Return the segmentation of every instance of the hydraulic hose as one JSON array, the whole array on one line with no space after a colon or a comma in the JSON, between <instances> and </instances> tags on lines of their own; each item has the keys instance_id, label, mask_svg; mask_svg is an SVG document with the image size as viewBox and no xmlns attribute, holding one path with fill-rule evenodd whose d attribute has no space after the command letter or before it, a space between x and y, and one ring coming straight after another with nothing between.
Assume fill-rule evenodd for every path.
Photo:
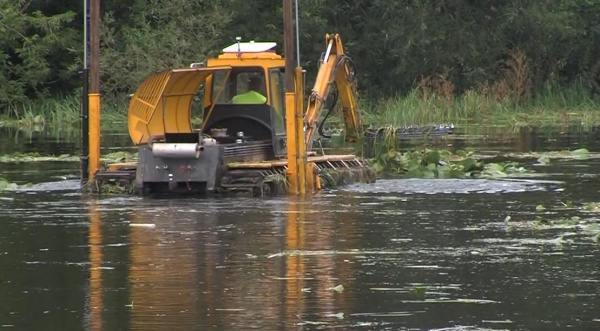
<instances>
[{"instance_id":1,"label":"hydraulic hose","mask_svg":"<svg viewBox=\"0 0 600 331\"><path fill-rule=\"evenodd\" d=\"M342 65L348 65L348 73L347 77L349 85L354 85L356 81L356 68L355 64L351 58L347 56L342 54L337 61L332 77L336 77L335 76ZM323 129L324 124L328 118L332 113L338 101L339 97L337 86L336 87L331 100L327 106L328 110L323 119L318 125L318 132L320 136L327 138L331 138L331 135L326 134L323 132L324 128ZM319 62L319 67L323 61L324 55L323 53ZM335 85L335 80L330 83ZM326 100L328 97L326 95Z\"/></svg>"}]
</instances>

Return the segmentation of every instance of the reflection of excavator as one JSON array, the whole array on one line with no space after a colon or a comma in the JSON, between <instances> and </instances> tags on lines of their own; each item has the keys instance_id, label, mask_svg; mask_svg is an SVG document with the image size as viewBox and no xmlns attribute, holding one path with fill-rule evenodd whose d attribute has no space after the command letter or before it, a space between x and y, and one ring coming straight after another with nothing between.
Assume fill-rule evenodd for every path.
<instances>
[{"instance_id":1,"label":"reflection of excavator","mask_svg":"<svg viewBox=\"0 0 600 331\"><path fill-rule=\"evenodd\" d=\"M304 113L302 92L303 86L301 67L296 69L293 89L285 85L291 81L286 76L286 60L274 52L275 42L238 42L224 49L222 54L201 64L192 64L190 68L165 70L148 77L137 90L130 103L128 124L130 136L139 149L138 160L135 164L126 163L112 164L95 175L97 180L125 177L135 178L136 189L142 193L173 191L248 191L260 194L272 194L283 189L295 193L315 191L325 186L351 181L373 182L375 178L373 171L354 155L318 155L312 148L316 133L322 125L324 107L332 87L336 88L336 99L340 99L346 130L346 140L355 142L361 131L361 121L355 97L355 77L350 62L344 53L339 35L326 35L327 49L321 61L315 84L308 98L308 105ZM190 119L194 101L203 95L203 120L200 128L194 128Z\"/></svg>"}]
</instances>

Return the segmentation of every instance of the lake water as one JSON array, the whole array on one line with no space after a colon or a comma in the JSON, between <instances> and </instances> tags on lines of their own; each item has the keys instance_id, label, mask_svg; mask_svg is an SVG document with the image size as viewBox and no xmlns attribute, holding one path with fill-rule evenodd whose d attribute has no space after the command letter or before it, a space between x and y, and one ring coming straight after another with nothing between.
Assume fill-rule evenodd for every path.
<instances>
[{"instance_id":1,"label":"lake water","mask_svg":"<svg viewBox=\"0 0 600 331\"><path fill-rule=\"evenodd\" d=\"M597 159L584 160L552 160L548 166L535 166L533 159L520 160L523 166L535 171L536 176L517 179L381 180L371 185L355 185L306 197L279 197L271 199L232 198L144 199L137 197L89 196L78 193L79 164L71 162L0 163L0 176L20 184L31 182L35 185L0 194L0 330L458 330L600 330L600 213L593 203L600 202ZM566 128L510 130L493 128L467 134L457 129L455 136L426 142L448 148L473 147L487 154L585 148L595 153L600 150L594 129ZM46 133L30 134L5 130L1 154L17 152L76 153L79 146L76 135L59 139ZM104 151L128 145L124 137L106 135ZM414 146L424 145L422 138L409 141Z\"/></svg>"}]
</instances>

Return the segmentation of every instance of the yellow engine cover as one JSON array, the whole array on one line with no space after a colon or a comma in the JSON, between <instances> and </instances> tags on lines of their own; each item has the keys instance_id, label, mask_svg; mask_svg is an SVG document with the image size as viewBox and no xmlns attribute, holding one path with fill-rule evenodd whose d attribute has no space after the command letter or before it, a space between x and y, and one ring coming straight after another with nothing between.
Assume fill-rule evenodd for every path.
<instances>
[{"instance_id":1,"label":"yellow engine cover","mask_svg":"<svg viewBox=\"0 0 600 331\"><path fill-rule=\"evenodd\" d=\"M194 95L210 75L217 71L231 69L231 67L214 67L210 68L168 69L149 76L139 87L130 102L128 114L128 123L129 133L133 143L137 145L146 143L151 136L164 135L165 132L174 133L189 133L193 132L191 120L191 107Z\"/></svg>"}]
</instances>

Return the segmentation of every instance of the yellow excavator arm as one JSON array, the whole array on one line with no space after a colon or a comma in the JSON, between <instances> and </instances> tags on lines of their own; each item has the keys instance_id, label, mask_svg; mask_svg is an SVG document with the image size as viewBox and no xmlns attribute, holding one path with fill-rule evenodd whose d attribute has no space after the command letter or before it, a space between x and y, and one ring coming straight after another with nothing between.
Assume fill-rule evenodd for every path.
<instances>
[{"instance_id":1,"label":"yellow excavator arm","mask_svg":"<svg viewBox=\"0 0 600 331\"><path fill-rule=\"evenodd\" d=\"M321 63L314 86L308 98L308 104L304 119L306 133L305 137L306 149L310 150L312 147L314 136L322 120L322 114L325 103L330 93L332 85L335 84L337 88L338 96L342 108L346 131L346 140L350 142L355 142L361 132L361 119L356 98L356 84L353 69L350 60L344 53L342 42L338 34L326 34L326 41L327 48Z\"/></svg>"}]
</instances>

